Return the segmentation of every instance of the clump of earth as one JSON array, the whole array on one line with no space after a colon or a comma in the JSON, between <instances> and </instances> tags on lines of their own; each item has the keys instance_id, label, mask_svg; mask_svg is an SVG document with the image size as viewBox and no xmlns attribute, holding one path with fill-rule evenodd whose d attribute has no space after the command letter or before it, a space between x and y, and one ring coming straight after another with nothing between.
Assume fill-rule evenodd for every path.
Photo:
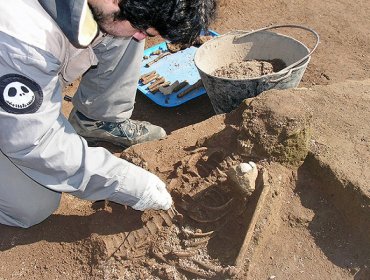
<instances>
[{"instance_id":1,"label":"clump of earth","mask_svg":"<svg viewBox=\"0 0 370 280\"><path fill-rule=\"evenodd\" d=\"M175 53L179 51L183 50L191 46L191 45L188 44L174 43L167 42L166 44L168 49L171 53ZM198 36L194 41L192 45L198 47L203 44L209 40L210 40L214 37L211 35L200 35L202 36Z\"/></svg>"},{"instance_id":2,"label":"clump of earth","mask_svg":"<svg viewBox=\"0 0 370 280\"><path fill-rule=\"evenodd\" d=\"M212 74L217 77L221 77L233 79L239 79L254 78L280 71L286 67L286 64L282 60L278 59L274 59L272 60L251 60L232 62L230 64L221 67L215 70Z\"/></svg>"}]
</instances>

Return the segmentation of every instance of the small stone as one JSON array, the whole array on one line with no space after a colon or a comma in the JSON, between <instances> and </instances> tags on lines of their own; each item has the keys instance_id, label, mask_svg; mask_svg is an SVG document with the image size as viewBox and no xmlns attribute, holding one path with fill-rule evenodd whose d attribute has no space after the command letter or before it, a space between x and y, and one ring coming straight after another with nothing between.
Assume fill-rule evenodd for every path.
<instances>
[{"instance_id":1,"label":"small stone","mask_svg":"<svg viewBox=\"0 0 370 280\"><path fill-rule=\"evenodd\" d=\"M227 174L229 179L235 183L233 184L237 187L238 191L241 191L244 195L249 196L252 194L255 189L255 182L257 178L258 174L258 170L257 167L255 163L250 161L249 163L240 163L239 165L231 167L228 171Z\"/></svg>"},{"instance_id":2,"label":"small stone","mask_svg":"<svg viewBox=\"0 0 370 280\"><path fill-rule=\"evenodd\" d=\"M239 166L240 170L242 173L246 173L250 172L253 168L250 164L246 163L241 163Z\"/></svg>"}]
</instances>

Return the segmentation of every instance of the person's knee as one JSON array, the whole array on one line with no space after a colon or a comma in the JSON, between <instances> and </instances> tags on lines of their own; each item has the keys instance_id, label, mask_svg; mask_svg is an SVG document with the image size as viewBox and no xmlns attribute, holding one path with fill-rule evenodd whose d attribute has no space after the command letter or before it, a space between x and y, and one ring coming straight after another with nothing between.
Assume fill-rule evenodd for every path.
<instances>
[{"instance_id":1,"label":"person's knee","mask_svg":"<svg viewBox=\"0 0 370 280\"><path fill-rule=\"evenodd\" d=\"M26 207L18 207L15 209L6 209L6 211L0 211L0 223L11 226L21 227L24 228L28 228L39 223L43 221L47 218L59 207L60 199L61 195L59 194L49 198L47 201L38 202L40 203L35 203Z\"/></svg>"},{"instance_id":2,"label":"person's knee","mask_svg":"<svg viewBox=\"0 0 370 280\"><path fill-rule=\"evenodd\" d=\"M48 218L51 215L56 211L59 206L60 199L53 201L49 201L49 203L43 205L43 207L39 207L36 209L32 209L32 211L26 213L24 217L21 222L22 222L23 228L28 228L41 222Z\"/></svg>"}]
</instances>

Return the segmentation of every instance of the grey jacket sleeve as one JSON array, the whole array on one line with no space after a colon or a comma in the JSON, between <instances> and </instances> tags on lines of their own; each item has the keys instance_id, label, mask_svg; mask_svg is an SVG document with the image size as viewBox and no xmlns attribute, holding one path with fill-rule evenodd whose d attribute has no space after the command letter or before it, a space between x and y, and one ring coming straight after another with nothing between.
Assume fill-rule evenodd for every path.
<instances>
[{"instance_id":1,"label":"grey jacket sleeve","mask_svg":"<svg viewBox=\"0 0 370 280\"><path fill-rule=\"evenodd\" d=\"M0 149L15 165L27 175L40 184L52 190L59 192L69 192L78 197L90 200L108 199L123 204L131 206L139 201L148 183L155 175L130 163L116 157L103 148L92 148L87 146L86 142L76 134L71 126L61 112L62 97L58 74L62 65L55 57L48 53L11 38L2 36L3 40L0 45ZM1 180L11 180L11 178L4 178Z\"/></svg>"}]
</instances>

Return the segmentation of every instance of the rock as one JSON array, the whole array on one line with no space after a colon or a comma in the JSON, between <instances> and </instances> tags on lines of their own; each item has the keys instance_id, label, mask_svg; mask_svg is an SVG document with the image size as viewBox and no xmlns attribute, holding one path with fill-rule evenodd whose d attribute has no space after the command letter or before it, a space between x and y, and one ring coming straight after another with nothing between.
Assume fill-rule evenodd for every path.
<instances>
[{"instance_id":1,"label":"rock","mask_svg":"<svg viewBox=\"0 0 370 280\"><path fill-rule=\"evenodd\" d=\"M255 185L256 179L258 175L258 170L256 165L254 162L250 161L249 163L244 163L244 162L230 168L227 173L228 177L234 184L238 191L240 191L246 196L250 196L253 192L255 189Z\"/></svg>"}]
</instances>

